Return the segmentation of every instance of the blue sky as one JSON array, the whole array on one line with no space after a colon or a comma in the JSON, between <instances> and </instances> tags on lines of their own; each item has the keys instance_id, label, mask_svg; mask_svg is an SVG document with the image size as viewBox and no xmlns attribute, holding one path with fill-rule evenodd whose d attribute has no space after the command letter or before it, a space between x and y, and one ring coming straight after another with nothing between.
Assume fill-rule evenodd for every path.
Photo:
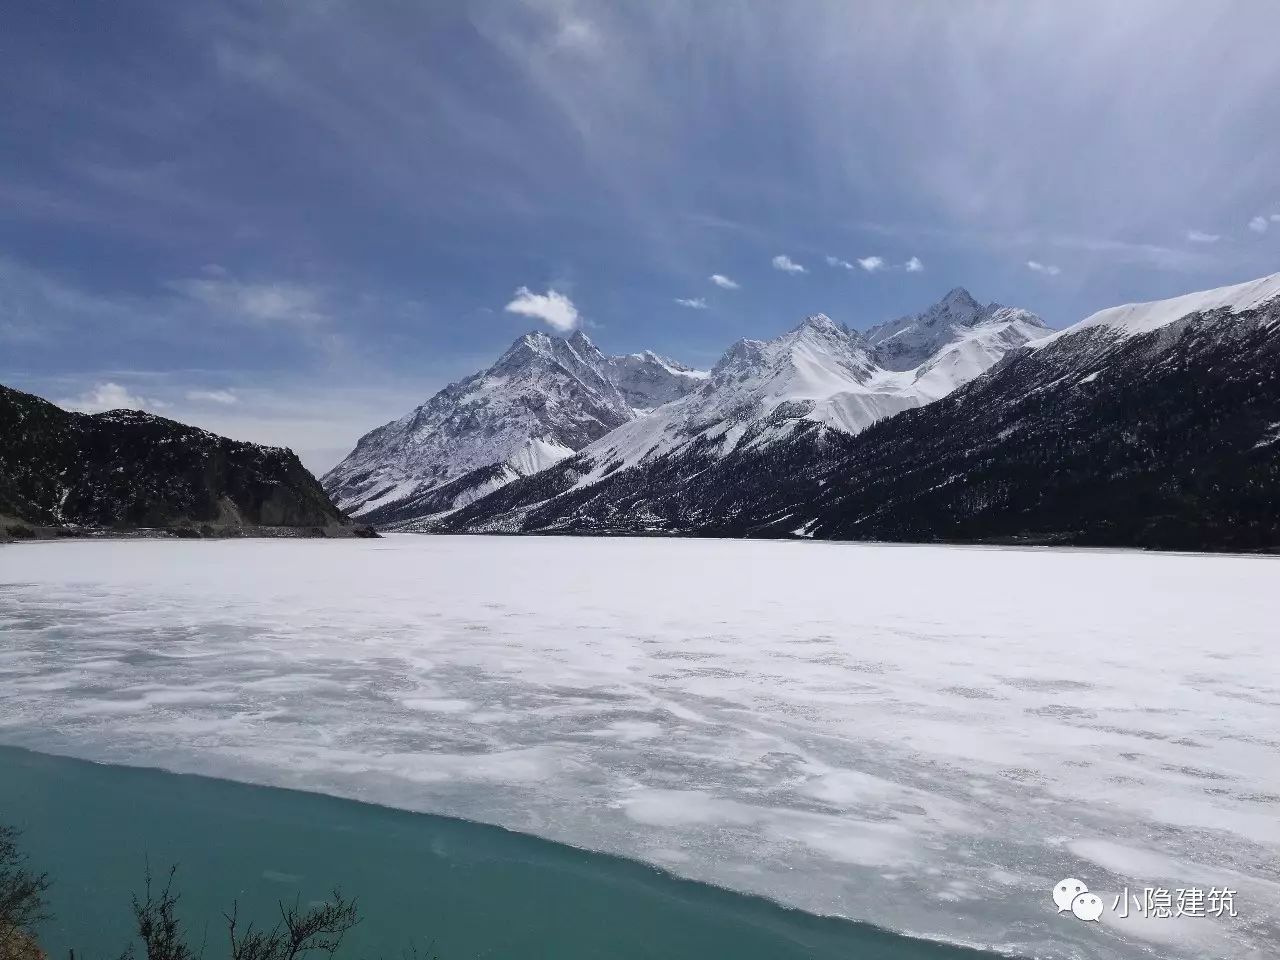
<instances>
[{"instance_id":1,"label":"blue sky","mask_svg":"<svg viewBox=\"0 0 1280 960\"><path fill-rule=\"evenodd\" d=\"M525 329L579 324L608 352L651 348L704 367L738 336L771 336L818 310L857 328L922 308L958 284L985 299L1026 306L1061 327L1105 306L1240 281L1280 270L1280 6L1269 2L842 2L533 0L83 4L48 1L8 6L0 39L0 382L87 409L128 402L242 438L293 446L314 469L332 465L362 432L405 411L447 382L482 367Z\"/></svg>"}]
</instances>

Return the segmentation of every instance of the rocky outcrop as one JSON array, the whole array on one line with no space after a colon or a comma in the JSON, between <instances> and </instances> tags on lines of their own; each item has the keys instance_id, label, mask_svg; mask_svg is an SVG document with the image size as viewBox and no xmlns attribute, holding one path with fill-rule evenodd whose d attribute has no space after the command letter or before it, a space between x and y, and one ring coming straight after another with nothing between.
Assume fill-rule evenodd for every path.
<instances>
[{"instance_id":1,"label":"rocky outcrop","mask_svg":"<svg viewBox=\"0 0 1280 960\"><path fill-rule=\"evenodd\" d=\"M229 439L158 416L134 410L117 410L91 415L69 412L32 395L0 386L0 531L14 538L38 534L149 529L193 536L242 535L259 532L295 535L354 535L357 529L339 511L292 451Z\"/></svg>"}]
</instances>

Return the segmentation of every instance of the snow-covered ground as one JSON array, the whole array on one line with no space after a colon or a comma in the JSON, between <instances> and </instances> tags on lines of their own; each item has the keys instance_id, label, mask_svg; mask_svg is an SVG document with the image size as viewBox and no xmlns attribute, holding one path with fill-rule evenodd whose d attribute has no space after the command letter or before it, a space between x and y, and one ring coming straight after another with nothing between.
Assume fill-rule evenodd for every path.
<instances>
[{"instance_id":1,"label":"snow-covered ground","mask_svg":"<svg viewBox=\"0 0 1280 960\"><path fill-rule=\"evenodd\" d=\"M644 858L681 874L909 932L1052 957L1276 957L1280 952L1280 599L1280 559L837 544L398 536L379 541L103 542L0 547L0 741L86 757L300 787L495 823L600 850ZM1108 911L1099 925L1056 914L1049 890L1063 876L1082 878L1109 906L1121 888L1231 887L1238 918L1120 919Z\"/></svg>"}]
</instances>

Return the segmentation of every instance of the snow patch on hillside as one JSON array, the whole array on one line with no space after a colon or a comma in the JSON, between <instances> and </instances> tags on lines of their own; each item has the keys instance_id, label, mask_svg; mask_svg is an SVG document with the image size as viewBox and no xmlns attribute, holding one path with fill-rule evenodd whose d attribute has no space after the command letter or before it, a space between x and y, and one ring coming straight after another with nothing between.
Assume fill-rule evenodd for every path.
<instances>
[{"instance_id":1,"label":"snow patch on hillside","mask_svg":"<svg viewBox=\"0 0 1280 960\"><path fill-rule=\"evenodd\" d=\"M524 476L538 472L551 466L574 453L573 448L538 438L530 438L524 447L505 462L518 474Z\"/></svg>"}]
</instances>

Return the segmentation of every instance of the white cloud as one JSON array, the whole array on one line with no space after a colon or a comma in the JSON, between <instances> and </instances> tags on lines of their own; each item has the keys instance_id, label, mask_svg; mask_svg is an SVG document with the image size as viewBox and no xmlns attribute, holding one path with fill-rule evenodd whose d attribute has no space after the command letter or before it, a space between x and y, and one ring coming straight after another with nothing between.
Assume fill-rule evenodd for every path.
<instances>
[{"instance_id":1,"label":"white cloud","mask_svg":"<svg viewBox=\"0 0 1280 960\"><path fill-rule=\"evenodd\" d=\"M1265 233L1269 227L1268 219L1261 214L1252 218L1248 224L1249 229L1259 234Z\"/></svg>"},{"instance_id":2,"label":"white cloud","mask_svg":"<svg viewBox=\"0 0 1280 960\"><path fill-rule=\"evenodd\" d=\"M525 287L520 287L515 293L514 299L504 306L505 311L541 320L557 331L566 332L579 326L580 318L578 310L568 297L550 288L546 294L537 294Z\"/></svg>"},{"instance_id":3,"label":"white cloud","mask_svg":"<svg viewBox=\"0 0 1280 960\"><path fill-rule=\"evenodd\" d=\"M778 270L789 273L796 274L807 273L807 269L801 265L793 261L786 255L778 255L773 257L771 262L773 267Z\"/></svg>"},{"instance_id":4,"label":"white cloud","mask_svg":"<svg viewBox=\"0 0 1280 960\"><path fill-rule=\"evenodd\" d=\"M197 389L187 391L185 395L187 400L199 403L213 403L223 405L233 405L239 402L238 396L233 392L229 390L216 389L212 390Z\"/></svg>"},{"instance_id":5,"label":"white cloud","mask_svg":"<svg viewBox=\"0 0 1280 960\"><path fill-rule=\"evenodd\" d=\"M889 265L883 257L876 255L857 259L856 263L851 263L835 256L826 256L826 261L829 265L849 270L860 268L868 273L897 268ZM901 269L910 272L918 272L923 271L924 265L918 257L913 256L901 265Z\"/></svg>"},{"instance_id":6,"label":"white cloud","mask_svg":"<svg viewBox=\"0 0 1280 960\"><path fill-rule=\"evenodd\" d=\"M1218 234L1211 234L1197 230L1193 229L1187 231L1186 238L1189 242L1197 243L1210 244L1218 242L1222 237Z\"/></svg>"},{"instance_id":7,"label":"white cloud","mask_svg":"<svg viewBox=\"0 0 1280 960\"><path fill-rule=\"evenodd\" d=\"M674 302L685 307L702 310L708 309L708 306L704 298L676 298Z\"/></svg>"},{"instance_id":8,"label":"white cloud","mask_svg":"<svg viewBox=\"0 0 1280 960\"><path fill-rule=\"evenodd\" d=\"M1061 271L1058 266L1046 264L1033 260L1028 260L1025 265L1033 271L1051 276L1055 276L1059 275Z\"/></svg>"},{"instance_id":9,"label":"white cloud","mask_svg":"<svg viewBox=\"0 0 1280 960\"><path fill-rule=\"evenodd\" d=\"M118 409L132 409L139 410L163 408L168 405L163 402L133 394L125 387L117 383L108 381L96 385L77 397L60 400L58 404L66 409L84 413L95 413Z\"/></svg>"},{"instance_id":10,"label":"white cloud","mask_svg":"<svg viewBox=\"0 0 1280 960\"><path fill-rule=\"evenodd\" d=\"M322 298L319 292L311 288L288 282L252 283L226 278L190 278L169 282L169 288L210 309L237 318L265 324L283 323L311 327L324 323L328 318L322 307Z\"/></svg>"},{"instance_id":11,"label":"white cloud","mask_svg":"<svg viewBox=\"0 0 1280 960\"><path fill-rule=\"evenodd\" d=\"M554 35L553 42L554 46L563 49L568 49L581 53L592 53L598 50L602 41L597 28L590 22L579 17L565 16L559 23Z\"/></svg>"},{"instance_id":12,"label":"white cloud","mask_svg":"<svg viewBox=\"0 0 1280 960\"><path fill-rule=\"evenodd\" d=\"M714 284L722 289L733 290L739 289L740 285L737 282L726 276L721 274L712 274L709 279Z\"/></svg>"}]
</instances>

